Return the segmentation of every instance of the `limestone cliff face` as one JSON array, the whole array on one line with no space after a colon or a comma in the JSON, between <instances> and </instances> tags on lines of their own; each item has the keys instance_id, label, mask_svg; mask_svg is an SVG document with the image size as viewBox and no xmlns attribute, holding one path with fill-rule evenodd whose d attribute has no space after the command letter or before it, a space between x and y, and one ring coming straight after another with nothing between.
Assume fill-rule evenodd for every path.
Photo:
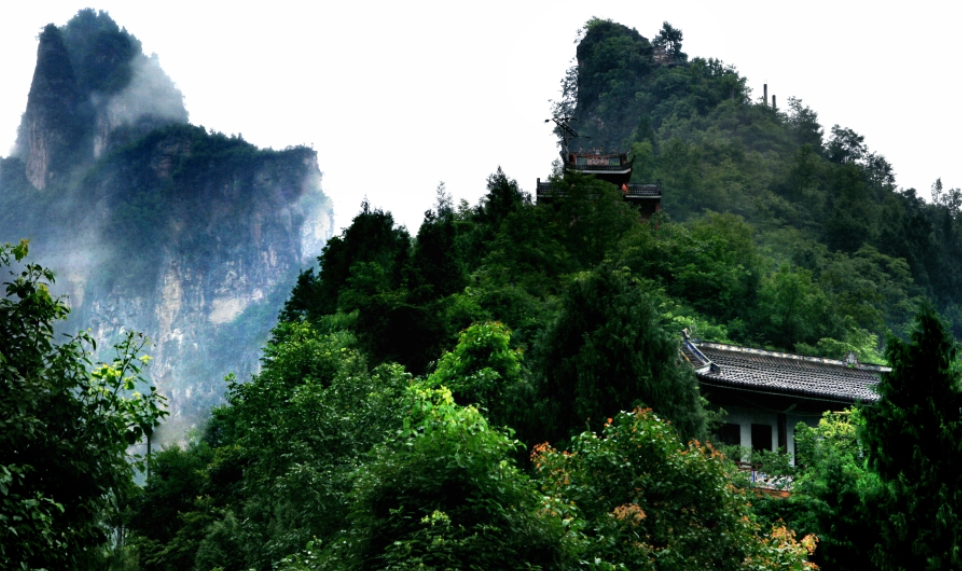
<instances>
[{"instance_id":1,"label":"limestone cliff face","mask_svg":"<svg viewBox=\"0 0 962 571\"><path fill-rule=\"evenodd\" d=\"M79 234L89 236L87 250L97 251L96 244L111 244L103 256L88 258L81 252L69 278L75 322L91 328L100 345L107 346L126 329L145 331L153 341L151 375L171 401L174 425L192 424L222 398L226 373L245 378L256 371L260 350L299 271L313 262L333 229L330 203L320 190L320 174L313 150L295 149L281 152L259 151L242 140L209 134L197 127L177 126L154 132L99 163L97 171L88 175L81 192L92 200L88 230Z\"/></svg>"},{"instance_id":2,"label":"limestone cliff face","mask_svg":"<svg viewBox=\"0 0 962 571\"><path fill-rule=\"evenodd\" d=\"M333 230L331 201L322 193L316 153L311 149L261 150L244 141L189 125L180 93L154 59L135 50L116 54L98 52L97 45L136 45L136 40L99 15L84 11L63 30L48 25L41 38L37 66L15 156L0 160L0 242L30 238L33 261L53 268L73 310L67 330L90 329L100 348L110 347L128 330L142 331L152 340L150 377L170 399L173 436L205 417L211 406L221 401L228 372L242 379L258 369L260 351L300 270L311 265ZM105 82L86 68L90 61L105 65L114 80ZM96 34L106 34L110 42L96 42Z\"/></svg>"},{"instance_id":3,"label":"limestone cliff face","mask_svg":"<svg viewBox=\"0 0 962 571\"><path fill-rule=\"evenodd\" d=\"M54 25L47 25L40 37L37 61L28 100L28 105L20 127L17 147L25 156L27 178L37 189L44 190L51 179L64 174L83 134L78 118L81 99L72 67L61 32Z\"/></svg>"}]
</instances>

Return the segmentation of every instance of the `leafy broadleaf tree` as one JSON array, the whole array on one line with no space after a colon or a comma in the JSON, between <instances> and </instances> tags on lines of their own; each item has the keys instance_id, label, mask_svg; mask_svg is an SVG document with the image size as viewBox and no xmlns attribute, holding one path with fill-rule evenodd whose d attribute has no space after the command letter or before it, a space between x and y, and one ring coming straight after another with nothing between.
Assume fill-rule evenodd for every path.
<instances>
[{"instance_id":1,"label":"leafy broadleaf tree","mask_svg":"<svg viewBox=\"0 0 962 571\"><path fill-rule=\"evenodd\" d=\"M753 502L753 510L760 521L773 525L784 525L801 533L818 536L818 549L811 560L821 568L836 570L867 570L878 569L871 563L878 539L877 519L880 515L877 508L881 482L866 460L864 443L859 439L859 431L864 425L864 416L858 406L842 411L824 413L817 426L813 427L801 422L795 427L795 445L794 466L789 455L767 451L752 454L751 461L760 461L760 470L776 481L790 484L791 494L788 499L761 493Z\"/></svg>"},{"instance_id":2,"label":"leafy broadleaf tree","mask_svg":"<svg viewBox=\"0 0 962 571\"><path fill-rule=\"evenodd\" d=\"M958 569L962 563L962 448L962 394L957 344L950 336L933 308L927 307L918 315L908 343L894 337L889 339L886 355L893 371L884 376L878 387L881 399L866 411L866 426L863 434L869 453L870 463L882 480L881 517L877 520L880 530L880 548L876 552L875 563L884 570L937 570Z\"/></svg>"},{"instance_id":3,"label":"leafy broadleaf tree","mask_svg":"<svg viewBox=\"0 0 962 571\"><path fill-rule=\"evenodd\" d=\"M507 327L498 322L473 324L460 333L458 343L453 351L445 353L439 361L436 369L427 380L432 386L448 388L461 405L473 404L480 407L491 422L498 425L509 422L508 411L516 413L527 404L520 401L527 386L524 382L521 364L522 356L520 349L511 349L510 344L511 334Z\"/></svg>"},{"instance_id":4,"label":"leafy broadleaf tree","mask_svg":"<svg viewBox=\"0 0 962 571\"><path fill-rule=\"evenodd\" d=\"M351 493L353 510L350 528L330 546L320 564L311 563L310 552L288 561L281 569L525 569L559 570L576 568L571 544L559 518L541 509L541 497L526 476L509 459L520 444L489 425L475 407L459 407L448 390L413 385L409 390L410 400L402 429L395 438L376 448Z\"/></svg>"},{"instance_id":5,"label":"leafy broadleaf tree","mask_svg":"<svg viewBox=\"0 0 962 571\"><path fill-rule=\"evenodd\" d=\"M111 363L92 366L90 355L95 348L94 338L83 332L58 345L54 343L54 326L70 312L64 301L51 295L48 287L55 280L52 271L29 263L5 285L4 297L0 297L0 569L73 569L101 558L107 543L107 519L133 489L134 466L127 448L151 433L165 413L161 408L165 400L152 386L146 395L133 391L144 382L139 371L149 358L137 356L144 344L143 337L132 333L116 346L118 357ZM8 269L27 255L26 241L16 246L0 246L0 268Z\"/></svg>"},{"instance_id":6,"label":"leafy broadleaf tree","mask_svg":"<svg viewBox=\"0 0 962 571\"><path fill-rule=\"evenodd\" d=\"M696 569L750 570L755 571L781 569L802 570L807 567L806 558L814 548L814 536L796 542L793 533L783 527L773 528L767 536L754 520L749 495L733 484L725 457L710 446L694 441L685 446L672 428L648 409L636 409L633 413L622 412L607 420L601 433L585 432L573 438L567 451L559 451L545 444L537 446L533 458L542 491L571 526L585 536L584 558L595 562L599 569L635 569L669 571Z\"/></svg>"},{"instance_id":7,"label":"leafy broadleaf tree","mask_svg":"<svg viewBox=\"0 0 962 571\"><path fill-rule=\"evenodd\" d=\"M265 348L262 372L243 384L231 379L227 396L229 405L216 409L202 441L183 449L164 449L131 522L145 571L221 567L227 570L267 569L314 538L325 541L344 528L349 509L348 494L369 450L400 429L405 390L411 378L397 365L382 365L369 371L348 328L350 318L329 315L318 320L278 324L272 342Z\"/></svg>"}]
</instances>

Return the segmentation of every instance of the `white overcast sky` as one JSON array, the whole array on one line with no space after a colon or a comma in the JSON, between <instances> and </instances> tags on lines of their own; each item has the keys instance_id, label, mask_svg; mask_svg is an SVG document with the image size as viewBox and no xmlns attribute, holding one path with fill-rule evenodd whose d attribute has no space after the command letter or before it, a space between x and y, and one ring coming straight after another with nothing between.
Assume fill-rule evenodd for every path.
<instances>
[{"instance_id":1,"label":"white overcast sky","mask_svg":"<svg viewBox=\"0 0 962 571\"><path fill-rule=\"evenodd\" d=\"M499 165L528 191L547 174L557 151L546 119L561 78L575 53L575 33L591 16L613 19L652 39L665 19L684 32L684 50L691 56L714 57L736 66L758 97L765 82L782 106L793 95L815 110L827 132L835 122L863 134L869 147L893 163L899 186L917 188L925 198L937 176L948 187L962 186L959 95L960 42L957 36L961 9L952 2L863 2L835 1L782 2L606 1L367 2L321 1L237 3L169 0L159 2L104 0L91 7L105 11L142 41L146 52L159 55L161 65L182 90L192 123L244 138L264 148L306 144L317 150L325 192L334 199L337 227L348 225L365 195L415 233L425 210L431 207L440 180L454 196L475 203L485 190L485 180ZM48 0L3 5L0 29L0 155L8 155L27 96L35 62L38 33L47 22L62 25L86 4Z\"/></svg>"}]
</instances>

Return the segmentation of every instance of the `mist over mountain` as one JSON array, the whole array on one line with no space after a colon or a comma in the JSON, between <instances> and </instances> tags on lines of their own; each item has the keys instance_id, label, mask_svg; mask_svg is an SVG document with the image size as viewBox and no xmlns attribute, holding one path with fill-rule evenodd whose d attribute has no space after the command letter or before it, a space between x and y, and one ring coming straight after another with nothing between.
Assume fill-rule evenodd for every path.
<instances>
[{"instance_id":1,"label":"mist over mountain","mask_svg":"<svg viewBox=\"0 0 962 571\"><path fill-rule=\"evenodd\" d=\"M220 402L228 372L244 378L257 369L259 352L300 269L315 259L332 231L332 204L322 191L316 152L300 146L279 151L259 149L241 139L190 125L182 94L154 55L144 55L139 40L103 13L86 8L62 27L47 25L40 34L36 68L12 155L0 160L0 243L30 239L33 260L55 270L60 292L68 295L73 314L67 330L90 327L102 352L126 330L140 330L152 339L150 376L170 401L174 432L204 417L212 404Z\"/></svg>"}]
</instances>

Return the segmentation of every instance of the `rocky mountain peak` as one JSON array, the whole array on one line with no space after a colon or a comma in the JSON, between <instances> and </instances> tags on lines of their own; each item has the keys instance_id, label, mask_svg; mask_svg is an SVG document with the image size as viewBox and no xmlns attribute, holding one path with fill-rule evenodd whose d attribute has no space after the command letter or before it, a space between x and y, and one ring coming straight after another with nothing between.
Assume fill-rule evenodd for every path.
<instances>
[{"instance_id":1,"label":"rocky mountain peak","mask_svg":"<svg viewBox=\"0 0 962 571\"><path fill-rule=\"evenodd\" d=\"M24 158L27 179L38 189L44 189L50 180L63 173L83 134L78 115L81 101L74 72L62 33L56 26L49 25L44 28L39 41L37 63L29 93L27 109L23 116L18 138L17 151Z\"/></svg>"},{"instance_id":2,"label":"rocky mountain peak","mask_svg":"<svg viewBox=\"0 0 962 571\"><path fill-rule=\"evenodd\" d=\"M36 70L20 128L16 156L0 159L0 243L31 239L31 256L57 273L56 293L67 295L72 314L64 332L89 329L106 360L114 357L108 348L127 330L143 331L152 341L150 379L169 400L168 438L177 438L191 425L207 417L210 407L222 401L225 374L233 373L243 380L259 368L260 351L300 271L319 255L334 226L331 201L323 194L316 152L308 148L260 149L244 140L190 125L182 94L154 56L144 55L139 41L104 13L84 9L63 27L47 26L41 36Z\"/></svg>"},{"instance_id":3,"label":"rocky mountain peak","mask_svg":"<svg viewBox=\"0 0 962 571\"><path fill-rule=\"evenodd\" d=\"M159 127L187 123L188 117L181 92L161 68L157 57L144 54L139 40L114 22L107 13L85 8L60 29L50 23L41 34L36 69L28 100L28 107L20 126L16 154L24 160L27 179L38 189L43 189L69 171L103 155L107 150L120 147Z\"/></svg>"}]
</instances>

